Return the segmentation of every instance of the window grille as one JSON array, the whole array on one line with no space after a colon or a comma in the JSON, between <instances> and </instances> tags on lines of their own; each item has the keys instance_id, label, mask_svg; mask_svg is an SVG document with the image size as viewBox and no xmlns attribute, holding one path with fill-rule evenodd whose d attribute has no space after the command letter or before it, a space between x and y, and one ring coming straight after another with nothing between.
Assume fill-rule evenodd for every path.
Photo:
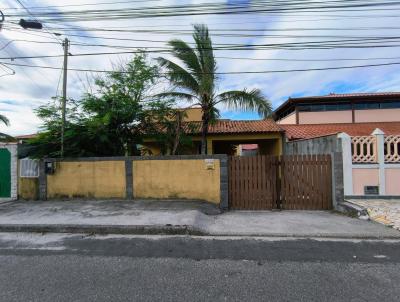
<instances>
[{"instance_id":1,"label":"window grille","mask_svg":"<svg viewBox=\"0 0 400 302\"><path fill-rule=\"evenodd\" d=\"M26 158L20 160L20 177L27 178L35 178L39 177L39 161L37 160Z\"/></svg>"}]
</instances>

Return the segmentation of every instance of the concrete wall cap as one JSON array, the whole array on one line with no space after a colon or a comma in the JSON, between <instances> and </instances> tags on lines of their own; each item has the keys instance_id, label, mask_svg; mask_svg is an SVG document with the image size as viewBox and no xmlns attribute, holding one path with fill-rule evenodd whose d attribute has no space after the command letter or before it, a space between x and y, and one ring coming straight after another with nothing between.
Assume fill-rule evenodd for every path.
<instances>
[{"instance_id":1,"label":"concrete wall cap","mask_svg":"<svg viewBox=\"0 0 400 302\"><path fill-rule=\"evenodd\" d=\"M372 132L372 135L384 135L385 134L381 129L377 128Z\"/></svg>"},{"instance_id":2,"label":"concrete wall cap","mask_svg":"<svg viewBox=\"0 0 400 302\"><path fill-rule=\"evenodd\" d=\"M338 138L350 138L350 137L347 133L343 132L342 132L338 134Z\"/></svg>"}]
</instances>

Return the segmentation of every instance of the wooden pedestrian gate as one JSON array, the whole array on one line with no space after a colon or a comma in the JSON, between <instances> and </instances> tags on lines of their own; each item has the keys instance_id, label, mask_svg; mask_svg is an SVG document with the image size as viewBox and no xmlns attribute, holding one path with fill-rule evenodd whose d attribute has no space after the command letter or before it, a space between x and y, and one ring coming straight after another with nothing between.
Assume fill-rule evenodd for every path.
<instances>
[{"instance_id":1,"label":"wooden pedestrian gate","mask_svg":"<svg viewBox=\"0 0 400 302\"><path fill-rule=\"evenodd\" d=\"M326 210L332 208L332 174L331 159L330 155L292 155L290 156L280 156L230 157L229 164L229 200L230 208L234 209L253 210L285 209L300 210Z\"/></svg>"},{"instance_id":2,"label":"wooden pedestrian gate","mask_svg":"<svg viewBox=\"0 0 400 302\"><path fill-rule=\"evenodd\" d=\"M255 156L253 157L230 157L229 166L229 193L230 207L234 209L246 209L250 210L263 209L271 209L276 208L276 203L278 195L277 178L278 180L278 157L270 156Z\"/></svg>"}]
</instances>

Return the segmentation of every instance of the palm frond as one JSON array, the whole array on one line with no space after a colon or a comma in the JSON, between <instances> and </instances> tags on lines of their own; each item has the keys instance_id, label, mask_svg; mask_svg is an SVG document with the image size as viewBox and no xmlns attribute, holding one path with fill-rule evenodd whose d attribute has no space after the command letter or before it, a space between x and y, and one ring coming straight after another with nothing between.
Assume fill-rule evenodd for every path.
<instances>
[{"instance_id":1,"label":"palm frond","mask_svg":"<svg viewBox=\"0 0 400 302\"><path fill-rule=\"evenodd\" d=\"M159 57L157 60L161 66L167 69L168 76L170 81L177 86L188 90L196 94L199 90L199 86L198 83L191 73L186 70L177 64L165 58Z\"/></svg>"},{"instance_id":2,"label":"palm frond","mask_svg":"<svg viewBox=\"0 0 400 302\"><path fill-rule=\"evenodd\" d=\"M9 124L9 119L3 115L0 114L0 121L4 123L4 124L8 126Z\"/></svg>"},{"instance_id":3,"label":"palm frond","mask_svg":"<svg viewBox=\"0 0 400 302\"><path fill-rule=\"evenodd\" d=\"M190 102L194 102L192 101L198 98L194 95L182 92L165 92L163 93L159 93L153 96L153 97L164 98L174 98L183 99Z\"/></svg>"},{"instance_id":4,"label":"palm frond","mask_svg":"<svg viewBox=\"0 0 400 302\"><path fill-rule=\"evenodd\" d=\"M194 27L194 31L193 38L196 44L196 48L198 59L200 63L203 74L202 80L200 86L203 91L210 93L214 90L215 78L215 73L217 68L215 59L213 51L213 47L212 42L207 26L203 24L195 24Z\"/></svg>"},{"instance_id":5,"label":"palm frond","mask_svg":"<svg viewBox=\"0 0 400 302\"><path fill-rule=\"evenodd\" d=\"M172 48L172 54L184 64L185 64L189 71L195 75L197 80L202 71L198 58L193 48L190 47L187 43L183 41L178 39L175 39L168 42L168 43Z\"/></svg>"},{"instance_id":6,"label":"palm frond","mask_svg":"<svg viewBox=\"0 0 400 302\"><path fill-rule=\"evenodd\" d=\"M245 90L239 90L229 91L222 93L217 96L217 100L214 104L223 103L228 107L235 110L253 111L264 117L269 117L272 113L272 106L270 102L264 97L259 89L254 89L249 91Z\"/></svg>"}]
</instances>

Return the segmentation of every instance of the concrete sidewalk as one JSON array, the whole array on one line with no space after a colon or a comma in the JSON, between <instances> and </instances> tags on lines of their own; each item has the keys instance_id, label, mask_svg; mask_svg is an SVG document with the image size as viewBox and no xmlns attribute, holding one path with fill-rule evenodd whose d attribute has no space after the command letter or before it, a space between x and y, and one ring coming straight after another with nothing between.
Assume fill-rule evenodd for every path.
<instances>
[{"instance_id":1,"label":"concrete sidewalk","mask_svg":"<svg viewBox=\"0 0 400 302\"><path fill-rule=\"evenodd\" d=\"M94 201L73 201L12 202L0 204L0 232L46 232L132 234L184 234L222 236L308 237L378 239L385 238L400 239L400 232L375 223L352 218L331 212L315 211L233 211L220 214L219 209L213 205L196 201Z\"/></svg>"}]
</instances>

